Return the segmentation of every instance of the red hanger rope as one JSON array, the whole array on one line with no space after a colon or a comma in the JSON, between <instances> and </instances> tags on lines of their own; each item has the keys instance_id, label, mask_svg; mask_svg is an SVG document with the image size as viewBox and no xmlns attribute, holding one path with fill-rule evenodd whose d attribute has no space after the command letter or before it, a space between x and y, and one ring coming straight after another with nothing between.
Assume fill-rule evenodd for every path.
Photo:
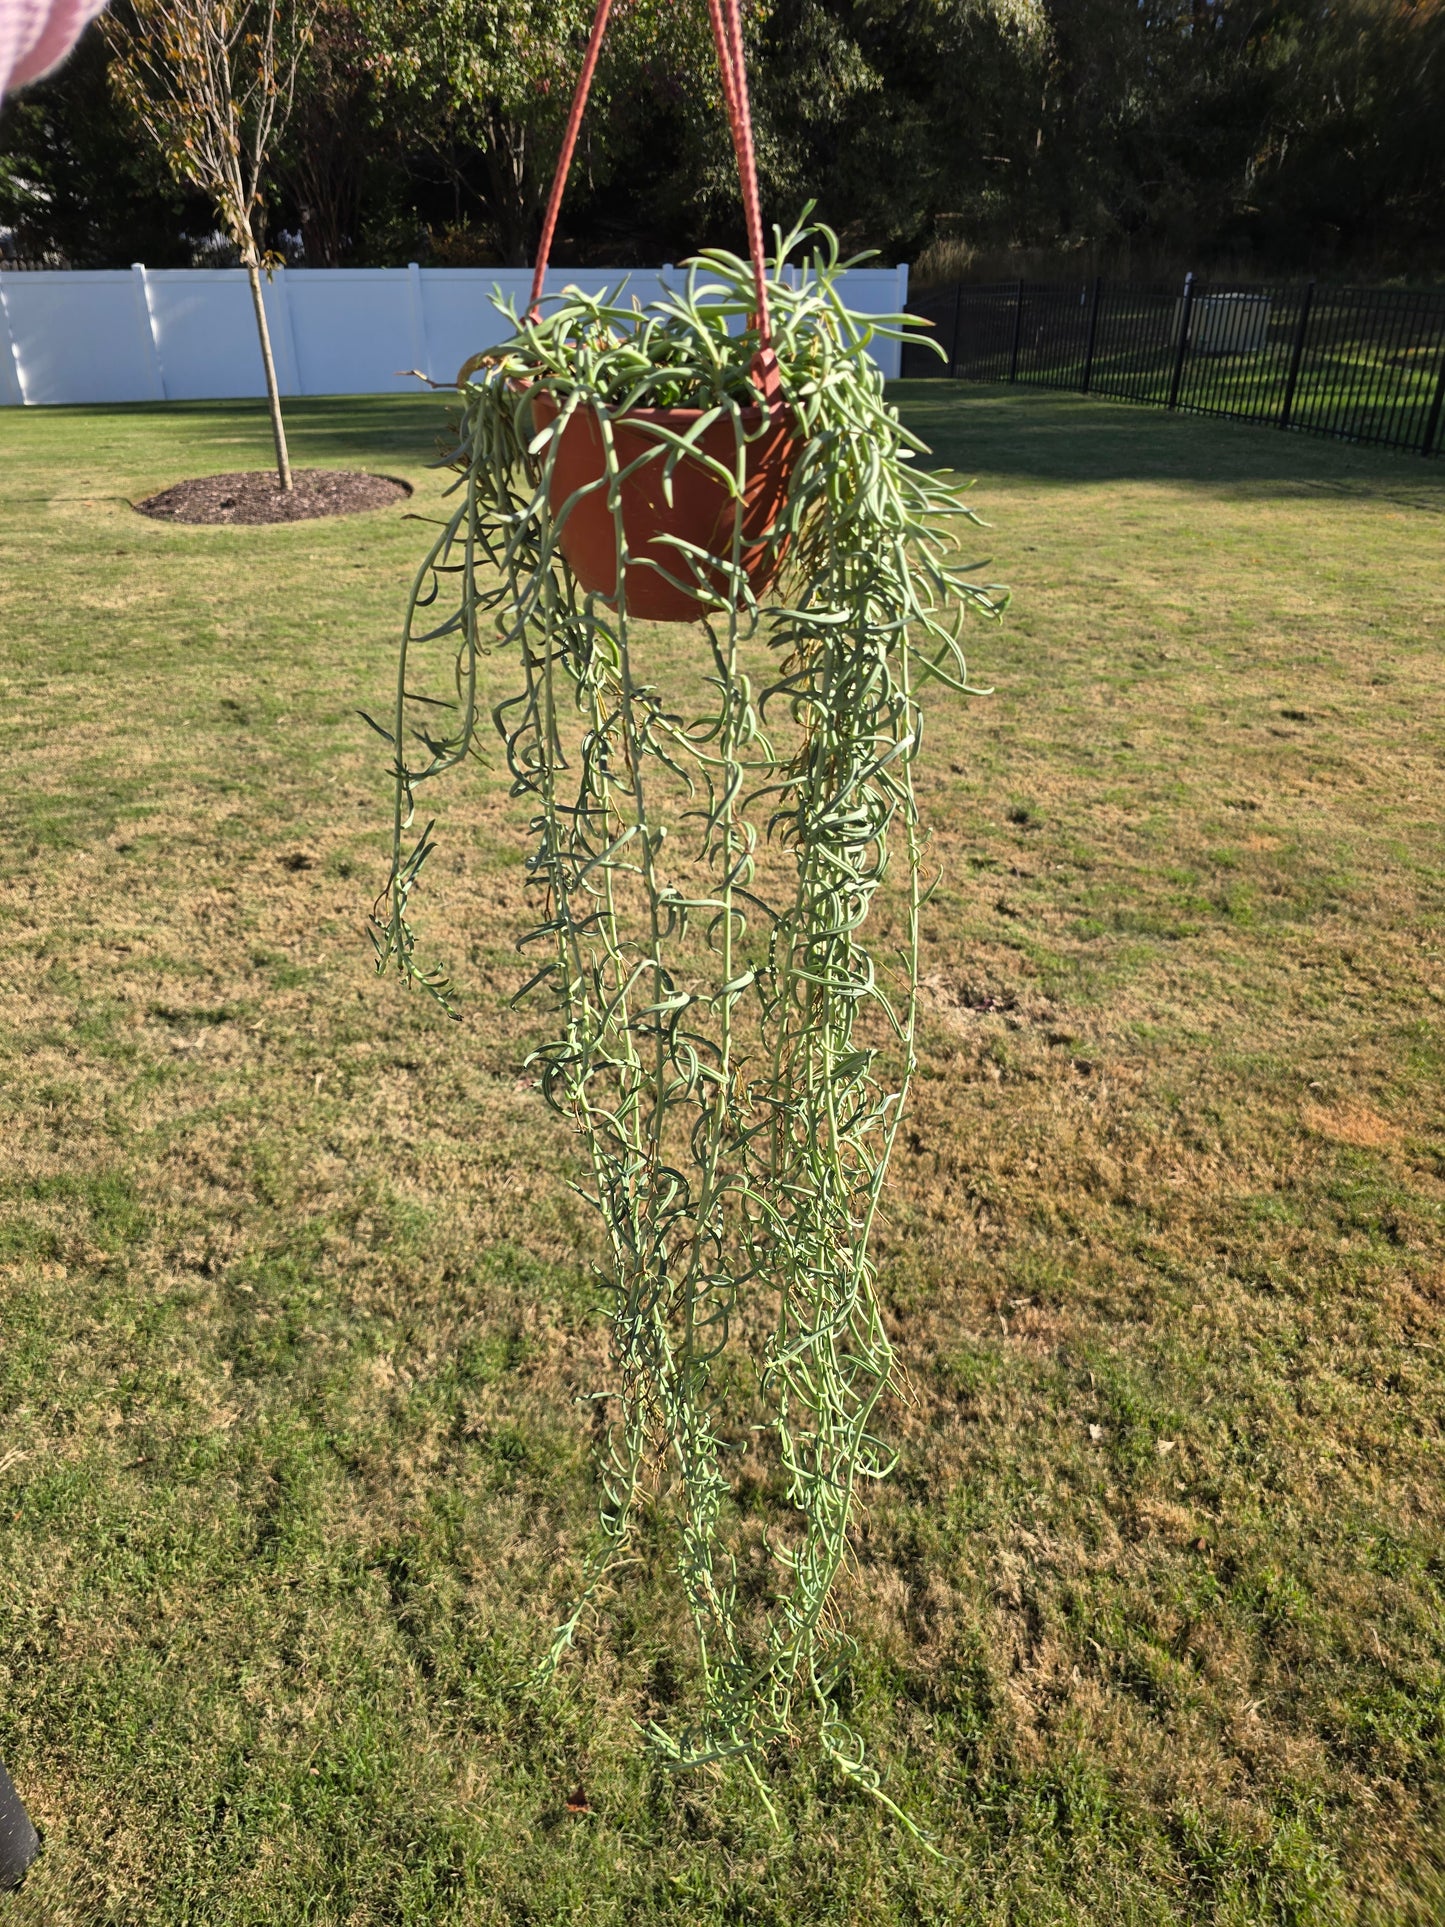
<instances>
[{"instance_id":1,"label":"red hanger rope","mask_svg":"<svg viewBox=\"0 0 1445 1927\"><path fill-rule=\"evenodd\" d=\"M750 111L739 0L707 0L719 63L725 103L737 161L757 298L754 320L760 344L754 368L767 400L778 394L778 369L772 347L767 295L763 232ZM529 315L537 315L563 195L613 0L597 0L597 7L582 68L571 105L547 206L534 270Z\"/></svg>"},{"instance_id":2,"label":"red hanger rope","mask_svg":"<svg viewBox=\"0 0 1445 1927\"><path fill-rule=\"evenodd\" d=\"M535 317L542 295L549 257L561 203L586 103L598 61L612 0L599 0L582 68L573 98L546 209L534 270L529 316Z\"/></svg>"}]
</instances>

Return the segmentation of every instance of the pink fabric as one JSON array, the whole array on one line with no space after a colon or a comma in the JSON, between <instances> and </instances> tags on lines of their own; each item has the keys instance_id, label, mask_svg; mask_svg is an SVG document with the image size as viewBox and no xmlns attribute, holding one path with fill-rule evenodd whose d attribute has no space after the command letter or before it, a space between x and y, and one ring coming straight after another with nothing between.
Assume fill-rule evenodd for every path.
<instances>
[{"instance_id":1,"label":"pink fabric","mask_svg":"<svg viewBox=\"0 0 1445 1927\"><path fill-rule=\"evenodd\" d=\"M101 11L106 0L0 0L0 97L10 90L41 77L65 58L90 20Z\"/></svg>"}]
</instances>

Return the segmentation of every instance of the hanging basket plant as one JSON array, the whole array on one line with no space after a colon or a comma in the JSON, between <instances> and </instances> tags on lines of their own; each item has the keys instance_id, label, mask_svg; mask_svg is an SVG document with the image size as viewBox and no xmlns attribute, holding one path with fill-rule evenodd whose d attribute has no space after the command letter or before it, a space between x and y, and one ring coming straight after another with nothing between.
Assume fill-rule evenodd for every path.
<instances>
[{"instance_id":1,"label":"hanging basket plant","mask_svg":"<svg viewBox=\"0 0 1445 1927\"><path fill-rule=\"evenodd\" d=\"M508 339L463 370L456 509L421 564L408 609L394 716L395 854L373 930L381 970L390 965L449 1005L448 980L419 964L407 911L433 839L410 831L418 789L465 759L480 730L479 672L486 657L512 790L531 806L532 973L523 991L551 1012L551 1037L533 1055L545 1101L575 1127L605 1254L600 1271L612 1342L611 1427L595 1548L542 1670L554 1668L631 1545L644 1506L671 1520L678 1573L696 1633L697 1705L686 1725L649 1734L675 1768L740 1756L750 1766L812 1706L823 1749L850 1779L884 1798L837 1691L849 1646L831 1599L861 1487L890 1469L874 1418L893 1369L869 1243L914 1061L920 911L926 892L914 781L924 683L968 686L959 630L968 609L994 617L1003 602L954 555L962 505L955 490L911 461L921 448L888 405L870 347L910 326L847 309L837 242L825 227L799 227L764 261L735 0L711 6L744 189L752 259L711 251L688 264L685 285L642 311L617 295L542 297L546 252L607 8L602 0L553 195L530 308ZM427 644L452 658L446 698L415 694ZM688 669L664 685L665 622L688 622Z\"/></svg>"}]
</instances>

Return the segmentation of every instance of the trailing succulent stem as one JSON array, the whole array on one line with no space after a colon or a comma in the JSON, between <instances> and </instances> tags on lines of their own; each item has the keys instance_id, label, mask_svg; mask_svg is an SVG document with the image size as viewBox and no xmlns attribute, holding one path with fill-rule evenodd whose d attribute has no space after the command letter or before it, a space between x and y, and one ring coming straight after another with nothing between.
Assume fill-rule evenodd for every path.
<instances>
[{"instance_id":1,"label":"trailing succulent stem","mask_svg":"<svg viewBox=\"0 0 1445 1927\"><path fill-rule=\"evenodd\" d=\"M837 1691L849 1648L829 1603L862 1484L886 1475L892 1460L874 1425L892 1364L868 1243L912 1068L923 862L912 771L921 738L920 684L968 685L959 635L965 609L995 616L1003 601L950 558L962 505L954 490L910 461L920 448L888 405L868 344L910 325L846 310L835 237L820 227L780 237L769 292L784 401L799 439L786 505L769 537L783 561L775 592L756 598L743 565L743 486L755 412L752 269L731 254L707 253L689 265L686 286L645 311L570 289L469 370L455 452L459 501L419 571L408 608L391 743L396 777L395 857L373 924L378 958L448 1004L447 980L418 966L407 912L432 836L408 837L417 788L463 760L477 737L479 657L517 677L492 710L516 795L531 805L532 973L523 990L552 1009L552 1036L534 1055L545 1100L577 1127L607 1244L602 1281L613 1344L612 1433L601 1467L600 1530L574 1607L543 1665L553 1667L629 1545L639 1506L670 1498L679 1571L696 1632L701 1686L695 1720L682 1730L649 1729L661 1756L679 1769L738 1755L752 1767L812 1703L824 1748L841 1772L883 1797ZM732 425L733 552L720 560L679 541L675 569L703 604L670 695L660 685L664 632L629 619L615 417L640 407L700 409L695 428L659 430L646 457L670 477L709 423ZM621 583L614 607L582 592L561 553L550 483L562 432L577 409L597 411ZM742 1561L738 1481L744 1466L773 1501L763 1560ZM440 644L452 681L445 703L413 694L414 655ZM866 924L884 885L894 942L883 960L866 944ZM539 431L531 411L540 388L556 399L557 420ZM770 1449L747 1414L769 1413Z\"/></svg>"}]
</instances>

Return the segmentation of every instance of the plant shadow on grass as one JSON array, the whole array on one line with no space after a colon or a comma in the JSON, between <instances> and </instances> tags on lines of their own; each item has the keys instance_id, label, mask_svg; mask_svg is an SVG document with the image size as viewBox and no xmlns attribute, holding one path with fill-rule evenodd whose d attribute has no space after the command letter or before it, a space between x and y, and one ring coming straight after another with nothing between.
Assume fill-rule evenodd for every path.
<instances>
[{"instance_id":1,"label":"plant shadow on grass","mask_svg":"<svg viewBox=\"0 0 1445 1927\"><path fill-rule=\"evenodd\" d=\"M445 392L423 390L415 395L285 398L282 403L293 467L354 467L385 473L388 460L423 465L433 462L446 432L448 398ZM274 450L264 402L247 398L172 403L161 412L147 404L67 406L26 412L53 418L58 425L84 423L89 430L129 440L131 432L173 461L183 450L198 457L186 474L224 473L243 465L266 471L274 465Z\"/></svg>"}]
</instances>

